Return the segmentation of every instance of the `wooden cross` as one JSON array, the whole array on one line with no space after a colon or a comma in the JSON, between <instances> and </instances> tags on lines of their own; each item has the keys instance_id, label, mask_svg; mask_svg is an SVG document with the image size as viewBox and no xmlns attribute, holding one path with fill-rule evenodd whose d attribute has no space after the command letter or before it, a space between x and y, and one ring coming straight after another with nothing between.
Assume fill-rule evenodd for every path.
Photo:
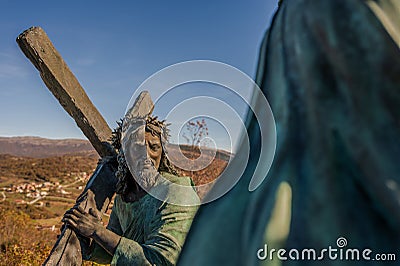
<instances>
[{"instance_id":1,"label":"wooden cross","mask_svg":"<svg viewBox=\"0 0 400 266\"><path fill-rule=\"evenodd\" d=\"M115 158L116 152L110 143L112 132L104 119L91 101L78 81L60 55L54 47L44 30L39 27L32 27L19 35L16 41L23 52L38 70L42 79L48 88L58 100L65 110L68 112L102 158L110 156ZM92 207L96 207L101 213L105 212L115 192L115 186L117 181L114 175L117 166L116 162L112 163L104 160L98 164L95 171L89 180L81 196L77 199L77 203L87 211ZM70 228L64 228L49 256L43 265L81 265L82 261L81 248L88 245L81 242ZM133 115L151 112L154 106L148 93L143 91L138 97L134 105Z\"/></svg>"}]
</instances>

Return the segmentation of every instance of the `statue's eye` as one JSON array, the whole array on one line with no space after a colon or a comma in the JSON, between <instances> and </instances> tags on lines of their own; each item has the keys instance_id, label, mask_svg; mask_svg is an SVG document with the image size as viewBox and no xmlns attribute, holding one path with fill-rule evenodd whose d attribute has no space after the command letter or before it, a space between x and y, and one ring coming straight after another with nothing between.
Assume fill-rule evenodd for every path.
<instances>
[{"instance_id":1,"label":"statue's eye","mask_svg":"<svg viewBox=\"0 0 400 266\"><path fill-rule=\"evenodd\" d=\"M161 148L160 145L156 144L151 144L149 145L151 149L151 150L156 151L157 151Z\"/></svg>"}]
</instances>

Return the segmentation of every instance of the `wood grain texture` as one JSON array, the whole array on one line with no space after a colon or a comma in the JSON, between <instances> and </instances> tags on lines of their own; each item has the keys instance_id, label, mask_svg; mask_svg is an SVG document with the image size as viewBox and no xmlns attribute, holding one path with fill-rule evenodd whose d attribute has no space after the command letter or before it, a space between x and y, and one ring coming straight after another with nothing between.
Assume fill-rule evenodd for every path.
<instances>
[{"instance_id":1,"label":"wood grain texture","mask_svg":"<svg viewBox=\"0 0 400 266\"><path fill-rule=\"evenodd\" d=\"M44 30L38 27L33 27L18 35L17 42L23 52L38 70L42 79L46 85L63 107L71 116L101 157L115 158L112 160L108 159L101 162L94 173L91 177L84 191L76 202L87 211L91 208L95 208L101 213L105 212L115 192L115 187L117 180L114 176L117 167L115 157L116 153L110 142L112 132L104 119L88 97L80 84L51 42ZM43 264L48 266L55 265L82 265L82 251L88 248L88 240L79 236L69 228L65 227L53 248L49 256Z\"/></svg>"},{"instance_id":2,"label":"wood grain texture","mask_svg":"<svg viewBox=\"0 0 400 266\"><path fill-rule=\"evenodd\" d=\"M111 130L104 119L88 97L77 79L70 70L59 53L55 48L45 32L39 27L33 27L18 35L17 42L23 52L38 70L42 79L46 85L67 112L71 115L75 122L92 144L101 157L107 156L116 154L109 143L111 135Z\"/></svg>"}]
</instances>

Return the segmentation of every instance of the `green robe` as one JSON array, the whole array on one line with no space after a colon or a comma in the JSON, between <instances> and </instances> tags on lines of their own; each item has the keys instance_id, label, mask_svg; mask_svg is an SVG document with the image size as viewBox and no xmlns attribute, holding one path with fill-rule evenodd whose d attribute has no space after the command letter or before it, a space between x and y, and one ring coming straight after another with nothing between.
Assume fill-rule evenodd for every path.
<instances>
[{"instance_id":1,"label":"green robe","mask_svg":"<svg viewBox=\"0 0 400 266\"><path fill-rule=\"evenodd\" d=\"M134 202L124 202L119 194L115 198L113 208L107 228L122 237L113 256L106 252L100 245L96 244L92 253L84 259L104 264L111 263L111 265L175 265L197 209L197 206L179 206L160 201L148 194L147 194L139 200ZM187 186L192 185L191 179L187 177L177 177L163 172L162 175L172 182ZM181 194L169 189L167 193L167 197L182 197L186 198L191 197L199 202L196 192Z\"/></svg>"},{"instance_id":2,"label":"green robe","mask_svg":"<svg viewBox=\"0 0 400 266\"><path fill-rule=\"evenodd\" d=\"M256 191L249 192L249 184L259 159L261 139L257 118L250 112L248 123L248 134L251 146L247 168L235 187L220 199L201 206L192 226L178 263L183 266L223 265L238 266L247 265L388 265L388 261L376 261L370 262L335 260L316 261L294 260L279 260L275 254L281 247L286 249L285 257L291 249L315 248L319 251L330 246L337 248L336 240L340 237L346 237L349 248L359 248L361 257L361 250L368 248L377 253L381 252L398 253L400 245L400 75L400 18L400 0L283 0L272 21L261 48L256 81L267 97L275 117L277 132L277 143L274 161L266 179ZM269 251L275 249L274 259L259 260L257 253L266 243ZM229 173L240 156L240 145L237 153L223 173ZM211 191L219 189L224 180L221 176Z\"/></svg>"}]
</instances>

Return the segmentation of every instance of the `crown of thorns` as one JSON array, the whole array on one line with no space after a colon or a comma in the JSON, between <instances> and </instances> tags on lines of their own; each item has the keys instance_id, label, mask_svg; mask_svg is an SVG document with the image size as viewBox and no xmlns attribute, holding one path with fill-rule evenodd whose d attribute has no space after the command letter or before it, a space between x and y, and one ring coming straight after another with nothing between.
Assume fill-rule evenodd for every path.
<instances>
[{"instance_id":1,"label":"crown of thorns","mask_svg":"<svg viewBox=\"0 0 400 266\"><path fill-rule=\"evenodd\" d=\"M149 115L146 119L146 123L145 130L149 132L154 135L158 136L163 140L168 140L169 138L169 131L168 127L170 124L165 122L165 120L158 120L158 116L151 116ZM117 121L117 127L113 130L112 134L111 141L112 144L115 149L120 150L121 146L121 140L123 124L123 119L120 119L120 121Z\"/></svg>"}]
</instances>

